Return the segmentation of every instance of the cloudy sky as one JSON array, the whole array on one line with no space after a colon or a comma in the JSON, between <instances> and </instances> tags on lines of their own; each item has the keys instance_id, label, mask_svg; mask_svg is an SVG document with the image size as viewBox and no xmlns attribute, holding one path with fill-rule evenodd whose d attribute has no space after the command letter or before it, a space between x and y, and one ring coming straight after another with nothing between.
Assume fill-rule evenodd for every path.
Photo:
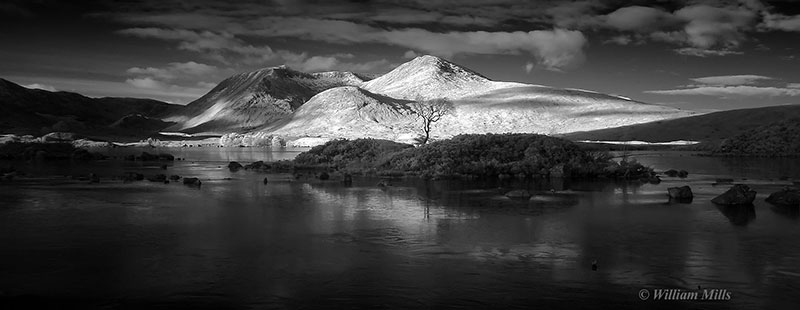
<instances>
[{"instance_id":1,"label":"cloudy sky","mask_svg":"<svg viewBox=\"0 0 800 310\"><path fill-rule=\"evenodd\" d=\"M91 96L119 96L152 98L184 104L196 99L230 74L285 64L302 71L346 70L367 73L383 73L415 56L425 54L441 56L494 79L600 91L649 102L702 111L800 103L800 5L797 1L719 0L669 1L617 1L397 0L356 0L193 1L147 0L78 1L8 0L0 2L0 76L28 87L79 92Z\"/></svg>"}]
</instances>

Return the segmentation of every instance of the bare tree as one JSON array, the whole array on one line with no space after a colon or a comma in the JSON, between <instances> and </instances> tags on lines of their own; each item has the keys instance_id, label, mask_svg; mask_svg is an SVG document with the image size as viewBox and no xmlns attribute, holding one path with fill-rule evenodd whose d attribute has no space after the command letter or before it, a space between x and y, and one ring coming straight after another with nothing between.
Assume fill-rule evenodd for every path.
<instances>
[{"instance_id":1,"label":"bare tree","mask_svg":"<svg viewBox=\"0 0 800 310\"><path fill-rule=\"evenodd\" d=\"M452 112L454 109L452 102L445 98L438 98L426 100L420 98L408 105L411 109L422 122L422 128L424 136L419 139L420 144L426 144L429 140L433 123L438 122L444 116Z\"/></svg>"}]
</instances>

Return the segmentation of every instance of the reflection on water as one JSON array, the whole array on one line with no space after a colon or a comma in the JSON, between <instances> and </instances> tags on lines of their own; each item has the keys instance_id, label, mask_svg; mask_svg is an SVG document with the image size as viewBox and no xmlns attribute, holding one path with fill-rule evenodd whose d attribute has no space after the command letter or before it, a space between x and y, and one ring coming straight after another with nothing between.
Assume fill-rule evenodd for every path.
<instances>
[{"instance_id":1,"label":"reflection on water","mask_svg":"<svg viewBox=\"0 0 800 310\"><path fill-rule=\"evenodd\" d=\"M289 175L271 174L267 185L262 184L263 175L247 171L233 173L224 168L229 157L247 163L247 154L191 151L184 160L170 164L166 173L203 178L202 189L173 184L138 182L126 184L109 178L125 171L139 171L146 174L163 173L158 167L134 162L108 162L92 165L19 164L25 170L52 177L0 184L0 301L26 305L51 302L110 308L207 308L430 307L499 308L536 305L563 308L582 306L713 308L784 308L799 301L800 228L796 209L781 209L762 202L770 192L779 190L784 184L768 180L774 172L759 168L752 174L731 173L726 163L707 158L644 155L638 159L659 169L677 168L691 171L688 179L666 178L659 186L553 180L525 181L451 181L393 180L391 188L377 188L378 179L356 178L350 187L337 181L295 180ZM733 300L721 302L641 302L636 295L641 288L670 288L693 289L699 287L731 290ZM718 208L709 201L728 187L710 185L716 177L735 174L759 193L754 206L741 209ZM690 184L696 197L691 204L669 204L665 188ZM77 182L60 175L95 172L104 177L99 185ZM502 195L512 189L527 189L535 195L529 200L512 200ZM786 167L781 173L795 173L797 168ZM595 259L599 270L590 270Z\"/></svg>"}]
</instances>

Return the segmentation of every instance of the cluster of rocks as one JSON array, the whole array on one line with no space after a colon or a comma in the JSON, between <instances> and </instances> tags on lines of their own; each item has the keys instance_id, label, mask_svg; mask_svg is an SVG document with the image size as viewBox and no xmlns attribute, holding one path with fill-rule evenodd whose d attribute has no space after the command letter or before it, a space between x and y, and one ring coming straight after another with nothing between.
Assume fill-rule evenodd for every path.
<instances>
[{"instance_id":1,"label":"cluster of rocks","mask_svg":"<svg viewBox=\"0 0 800 310\"><path fill-rule=\"evenodd\" d=\"M124 160L131 161L173 161L176 159L173 155L166 153L153 154L146 152L142 152L139 156L131 154L123 157Z\"/></svg>"},{"instance_id":2,"label":"cluster of rocks","mask_svg":"<svg viewBox=\"0 0 800 310\"><path fill-rule=\"evenodd\" d=\"M670 169L666 171L664 171L664 173L665 175L671 177L677 177L684 178L688 177L688 171L684 170L680 170Z\"/></svg>"},{"instance_id":3,"label":"cluster of rocks","mask_svg":"<svg viewBox=\"0 0 800 310\"><path fill-rule=\"evenodd\" d=\"M123 182L129 183L127 182L141 181L146 179L151 182L155 182L167 184L171 182L176 182L183 179L183 184L188 185L195 186L199 186L203 183L197 178L184 178L178 175L172 175L168 176L165 174L157 174L147 177L140 173L134 172L126 172L122 177Z\"/></svg>"}]
</instances>

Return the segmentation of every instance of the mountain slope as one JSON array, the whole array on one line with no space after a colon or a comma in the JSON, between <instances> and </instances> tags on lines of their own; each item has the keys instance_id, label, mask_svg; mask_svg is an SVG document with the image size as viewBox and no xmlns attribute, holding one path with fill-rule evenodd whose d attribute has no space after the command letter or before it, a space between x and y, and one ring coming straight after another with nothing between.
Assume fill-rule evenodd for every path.
<instances>
[{"instance_id":1,"label":"mountain slope","mask_svg":"<svg viewBox=\"0 0 800 310\"><path fill-rule=\"evenodd\" d=\"M76 93L64 92L53 92L35 89L28 89L7 80L0 79L0 132L6 133L39 135L51 131L67 131L90 135L106 135L145 136L170 125L170 123L147 122L147 126L141 127L111 128L109 126L127 116L134 115L139 115L150 118L157 118L180 111L183 107L154 100L129 98L89 98Z\"/></svg>"},{"instance_id":2,"label":"mountain slope","mask_svg":"<svg viewBox=\"0 0 800 310\"><path fill-rule=\"evenodd\" d=\"M529 84L493 81L470 70L432 56L421 56L402 65L382 76L364 83L359 87L339 87L322 92L312 98L289 118L260 129L261 135L268 134L286 137L360 138L369 137L409 142L418 135L419 121L407 107L409 99L447 97L454 103L454 111L435 124L432 133L435 138L448 137L464 133L506 133L510 132L554 134L599 129L687 116L693 113L669 107L642 103L625 98L577 89L561 89Z\"/></svg>"},{"instance_id":3,"label":"mountain slope","mask_svg":"<svg viewBox=\"0 0 800 310\"><path fill-rule=\"evenodd\" d=\"M768 124L800 118L800 106L795 105L733 110L717 112L683 118L659 121L635 125L584 132L577 132L563 135L567 138L574 140L628 141L635 140L653 142L661 142L681 140L701 141L706 143L717 144L724 139L747 132Z\"/></svg>"},{"instance_id":4,"label":"mountain slope","mask_svg":"<svg viewBox=\"0 0 800 310\"><path fill-rule=\"evenodd\" d=\"M295 71L285 67L275 67L239 74L224 80L208 93L187 105L187 111L168 119L179 123L169 129L190 132L215 131L227 132L244 130L269 124L284 118L292 113L314 95L329 88L347 85L362 85L364 78L349 72L327 72L311 74Z\"/></svg>"},{"instance_id":5,"label":"mountain slope","mask_svg":"<svg viewBox=\"0 0 800 310\"><path fill-rule=\"evenodd\" d=\"M315 134L346 138L354 138L363 137L366 132L372 135L397 139L396 135L411 130L409 126L414 121L412 113L406 105L407 101L374 94L357 87L347 86L330 89L317 94L301 107L287 120L277 125L272 134L282 136L299 136Z\"/></svg>"}]
</instances>

